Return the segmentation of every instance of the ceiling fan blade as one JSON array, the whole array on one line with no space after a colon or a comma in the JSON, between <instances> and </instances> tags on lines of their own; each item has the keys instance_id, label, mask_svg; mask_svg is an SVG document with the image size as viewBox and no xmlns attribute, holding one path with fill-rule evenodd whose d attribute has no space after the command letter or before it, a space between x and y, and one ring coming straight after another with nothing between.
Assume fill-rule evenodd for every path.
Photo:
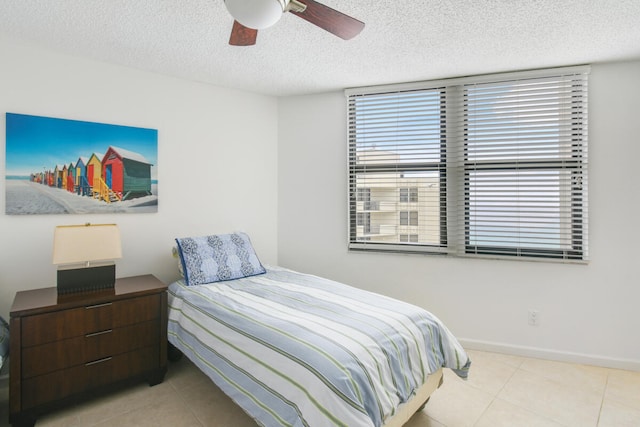
<instances>
[{"instance_id":1,"label":"ceiling fan blade","mask_svg":"<svg viewBox=\"0 0 640 427\"><path fill-rule=\"evenodd\" d=\"M297 0L301 3L303 3L308 7L302 12L290 11L294 14L323 29L345 40L349 40L359 34L365 26L363 22L337 11L313 0Z\"/></svg>"},{"instance_id":2,"label":"ceiling fan blade","mask_svg":"<svg viewBox=\"0 0 640 427\"><path fill-rule=\"evenodd\" d=\"M246 27L236 21L234 22L229 42L230 45L237 46L248 46L255 45L258 31L254 29Z\"/></svg>"}]
</instances>

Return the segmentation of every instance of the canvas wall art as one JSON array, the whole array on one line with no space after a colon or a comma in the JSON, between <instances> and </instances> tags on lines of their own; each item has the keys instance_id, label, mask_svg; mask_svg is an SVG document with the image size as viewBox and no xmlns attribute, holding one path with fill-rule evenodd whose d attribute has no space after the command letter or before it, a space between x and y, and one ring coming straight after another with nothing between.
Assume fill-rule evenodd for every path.
<instances>
[{"instance_id":1,"label":"canvas wall art","mask_svg":"<svg viewBox=\"0 0 640 427\"><path fill-rule=\"evenodd\" d=\"M6 113L6 128L5 213L9 215L114 213L142 213L157 212L158 205L157 156L157 130L151 129L37 116L10 113Z\"/></svg>"}]
</instances>

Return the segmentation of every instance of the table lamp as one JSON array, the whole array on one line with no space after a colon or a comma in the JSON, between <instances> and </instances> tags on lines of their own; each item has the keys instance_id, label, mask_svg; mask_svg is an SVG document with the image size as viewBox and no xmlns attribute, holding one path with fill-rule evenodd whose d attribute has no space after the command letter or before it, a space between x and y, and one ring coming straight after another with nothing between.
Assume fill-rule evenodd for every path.
<instances>
[{"instance_id":1,"label":"table lamp","mask_svg":"<svg viewBox=\"0 0 640 427\"><path fill-rule=\"evenodd\" d=\"M93 291L113 288L115 281L115 259L122 257L120 234L117 224L92 224L88 223L81 225L70 225L56 226L54 233L53 258L53 264L58 265L57 276L57 290L59 295L71 293Z\"/></svg>"}]
</instances>

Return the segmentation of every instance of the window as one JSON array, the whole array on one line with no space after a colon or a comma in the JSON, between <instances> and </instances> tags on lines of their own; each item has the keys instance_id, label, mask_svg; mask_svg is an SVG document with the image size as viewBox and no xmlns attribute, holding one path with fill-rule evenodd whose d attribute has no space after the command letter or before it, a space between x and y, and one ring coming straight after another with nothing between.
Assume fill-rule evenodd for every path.
<instances>
[{"instance_id":1,"label":"window","mask_svg":"<svg viewBox=\"0 0 640 427\"><path fill-rule=\"evenodd\" d=\"M400 222L399 220L400 225L409 226L417 226L418 224L418 212L416 211L401 211L399 212Z\"/></svg>"},{"instance_id":2,"label":"window","mask_svg":"<svg viewBox=\"0 0 640 427\"><path fill-rule=\"evenodd\" d=\"M588 66L559 69L347 90L349 134L349 247L353 250L368 250L428 252L463 256L537 258L584 261L588 260L587 133L587 86ZM372 207L368 220L371 232L366 236L358 225L358 213ZM366 207L362 192L367 189ZM408 232L404 226L418 227Z\"/></svg>"},{"instance_id":3,"label":"window","mask_svg":"<svg viewBox=\"0 0 640 427\"><path fill-rule=\"evenodd\" d=\"M361 230L361 235L365 236L371 233L370 220L370 213L368 212L358 212L357 215L357 226L362 229Z\"/></svg>"},{"instance_id":4,"label":"window","mask_svg":"<svg viewBox=\"0 0 640 427\"><path fill-rule=\"evenodd\" d=\"M400 194L399 201L402 203L417 203L418 201L418 188L416 187L413 187L409 188L400 188L399 190Z\"/></svg>"},{"instance_id":5,"label":"window","mask_svg":"<svg viewBox=\"0 0 640 427\"><path fill-rule=\"evenodd\" d=\"M368 188L357 188L357 201L365 202L369 202L371 200L370 189Z\"/></svg>"}]
</instances>

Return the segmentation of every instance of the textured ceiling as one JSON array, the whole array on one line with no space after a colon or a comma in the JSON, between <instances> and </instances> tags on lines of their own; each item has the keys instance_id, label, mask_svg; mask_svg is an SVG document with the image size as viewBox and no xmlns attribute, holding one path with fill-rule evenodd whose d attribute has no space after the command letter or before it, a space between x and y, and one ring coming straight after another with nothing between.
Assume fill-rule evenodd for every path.
<instances>
[{"instance_id":1,"label":"textured ceiling","mask_svg":"<svg viewBox=\"0 0 640 427\"><path fill-rule=\"evenodd\" d=\"M0 0L0 37L27 41L62 52L164 74L253 92L280 96L323 92L351 87L506 71L640 58L640 0L433 0L404 1L358 0L348 1L326 0L321 2L365 22L364 31L351 41L344 41L291 14L287 14L273 27L259 32L257 44L251 47L234 47L227 45L233 21L221 0Z\"/></svg>"}]
</instances>

